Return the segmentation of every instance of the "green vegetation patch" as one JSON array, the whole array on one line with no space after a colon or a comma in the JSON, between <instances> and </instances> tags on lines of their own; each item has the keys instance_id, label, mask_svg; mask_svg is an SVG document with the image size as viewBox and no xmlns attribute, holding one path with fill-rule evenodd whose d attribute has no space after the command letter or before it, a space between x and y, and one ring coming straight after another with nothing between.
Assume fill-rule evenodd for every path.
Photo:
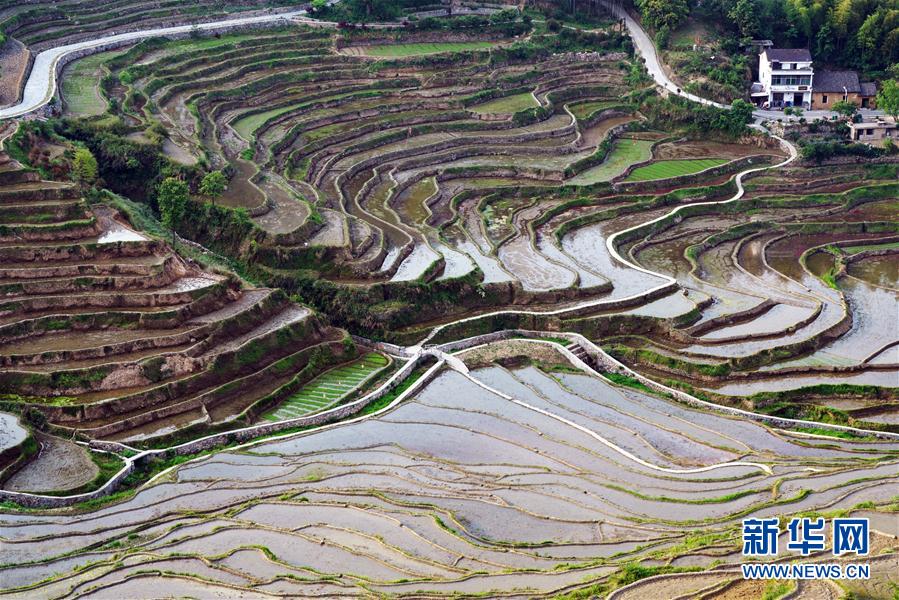
<instances>
[{"instance_id":1,"label":"green vegetation patch","mask_svg":"<svg viewBox=\"0 0 899 600\"><path fill-rule=\"evenodd\" d=\"M513 114L531 108L537 107L538 103L531 92L526 92L499 98L470 107L470 110L479 114Z\"/></svg>"},{"instance_id":2,"label":"green vegetation patch","mask_svg":"<svg viewBox=\"0 0 899 600\"><path fill-rule=\"evenodd\" d=\"M574 116L579 120L584 120L586 119L596 112L602 110L616 106L620 106L623 102L614 100L602 100L600 101L592 101L582 102L570 105L569 109Z\"/></svg>"},{"instance_id":3,"label":"green vegetation patch","mask_svg":"<svg viewBox=\"0 0 899 600\"><path fill-rule=\"evenodd\" d=\"M497 42L481 41L472 41L470 42L446 42L424 43L389 44L367 46L363 48L363 52L369 56L396 58L454 52L461 52L485 49L495 46Z\"/></svg>"},{"instance_id":4,"label":"green vegetation patch","mask_svg":"<svg viewBox=\"0 0 899 600\"><path fill-rule=\"evenodd\" d=\"M635 168L626 179L626 181L642 181L671 178L695 173L727 163L729 159L715 158L698 159L666 160L656 162L643 166Z\"/></svg>"},{"instance_id":5,"label":"green vegetation patch","mask_svg":"<svg viewBox=\"0 0 899 600\"><path fill-rule=\"evenodd\" d=\"M882 250L899 248L899 241L889 242L877 244L846 246L839 248L847 254L855 254L866 251Z\"/></svg>"},{"instance_id":6,"label":"green vegetation patch","mask_svg":"<svg viewBox=\"0 0 899 600\"><path fill-rule=\"evenodd\" d=\"M117 52L101 52L75 61L66 71L61 83L65 106L67 114L78 117L84 117L100 115L107 111L107 103L101 92L100 83L104 73L102 64Z\"/></svg>"},{"instance_id":7,"label":"green vegetation patch","mask_svg":"<svg viewBox=\"0 0 899 600\"><path fill-rule=\"evenodd\" d=\"M567 182L573 185L590 185L595 183L609 181L624 172L630 165L648 160L651 156L653 142L648 140L622 139L616 141L612 151L603 163L584 171Z\"/></svg>"},{"instance_id":8,"label":"green vegetation patch","mask_svg":"<svg viewBox=\"0 0 899 600\"><path fill-rule=\"evenodd\" d=\"M359 360L336 368L326 372L311 381L298 392L290 397L275 410L265 415L265 420L278 421L299 417L322 410L337 403L388 364L387 358L377 353L370 353Z\"/></svg>"}]
</instances>

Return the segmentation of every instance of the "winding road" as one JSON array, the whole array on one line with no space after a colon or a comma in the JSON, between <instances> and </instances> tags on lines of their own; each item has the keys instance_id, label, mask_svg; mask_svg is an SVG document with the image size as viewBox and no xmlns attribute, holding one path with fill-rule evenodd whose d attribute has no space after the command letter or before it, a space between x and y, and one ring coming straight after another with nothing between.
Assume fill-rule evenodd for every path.
<instances>
[{"instance_id":1,"label":"winding road","mask_svg":"<svg viewBox=\"0 0 899 600\"><path fill-rule=\"evenodd\" d=\"M636 50L644 59L646 69L657 85L671 93L704 105L720 108L729 108L729 106L683 91L678 84L669 78L659 58L653 41L638 21L619 4L602 3L613 16L624 21ZM754 110L753 115L757 121L776 120L799 120L801 116L786 116L782 111L768 110ZM807 119L819 118L828 119L838 114L832 111L820 110L806 110L802 115ZM876 110L862 109L861 114L870 116L883 114L883 111Z\"/></svg>"},{"instance_id":2,"label":"winding road","mask_svg":"<svg viewBox=\"0 0 899 600\"><path fill-rule=\"evenodd\" d=\"M0 110L0 119L5 119L23 116L35 111L49 103L56 92L58 67L64 59L77 52L121 46L152 37L165 37L188 33L192 31L216 30L288 20L305 17L306 11L300 10L249 17L242 17L211 22L151 29L111 35L96 39L60 46L41 52L36 56L23 92L22 99L18 104Z\"/></svg>"}]
</instances>

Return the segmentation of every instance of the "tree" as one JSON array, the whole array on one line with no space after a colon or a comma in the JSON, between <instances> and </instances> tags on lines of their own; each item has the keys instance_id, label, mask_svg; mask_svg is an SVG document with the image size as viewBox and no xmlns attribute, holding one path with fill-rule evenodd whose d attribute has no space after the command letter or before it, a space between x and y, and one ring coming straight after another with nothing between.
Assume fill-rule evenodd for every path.
<instances>
[{"instance_id":1,"label":"tree","mask_svg":"<svg viewBox=\"0 0 899 600\"><path fill-rule=\"evenodd\" d=\"M652 30L657 31L666 26L670 31L674 31L689 14L689 6L686 0L637 0L637 4L644 21Z\"/></svg>"},{"instance_id":2,"label":"tree","mask_svg":"<svg viewBox=\"0 0 899 600\"><path fill-rule=\"evenodd\" d=\"M82 189L93 184L96 180L98 176L98 164L96 159L90 151L86 148L79 148L75 150L72 166L72 174L75 181L79 183Z\"/></svg>"},{"instance_id":3,"label":"tree","mask_svg":"<svg viewBox=\"0 0 899 600\"><path fill-rule=\"evenodd\" d=\"M831 60L835 52L834 37L835 37L830 25L826 24L818 31L816 38L816 54L815 59L826 61Z\"/></svg>"},{"instance_id":4,"label":"tree","mask_svg":"<svg viewBox=\"0 0 899 600\"><path fill-rule=\"evenodd\" d=\"M753 112L755 108L752 104L741 99L735 99L732 103L732 110L735 117L735 122L745 125L751 121L753 117Z\"/></svg>"},{"instance_id":5,"label":"tree","mask_svg":"<svg viewBox=\"0 0 899 600\"><path fill-rule=\"evenodd\" d=\"M221 171L213 171L206 174L201 181L199 188L200 193L210 198L214 207L216 199L222 195L226 188L227 181L224 175Z\"/></svg>"},{"instance_id":6,"label":"tree","mask_svg":"<svg viewBox=\"0 0 899 600\"><path fill-rule=\"evenodd\" d=\"M881 88L876 97L877 107L896 119L899 114L899 82L894 79L882 81Z\"/></svg>"},{"instance_id":7,"label":"tree","mask_svg":"<svg viewBox=\"0 0 899 600\"><path fill-rule=\"evenodd\" d=\"M176 243L175 227L184 217L189 199L189 190L186 183L178 179L172 177L168 177L160 184L157 194L157 201L162 218L162 223L172 231L172 241L173 247Z\"/></svg>"},{"instance_id":8,"label":"tree","mask_svg":"<svg viewBox=\"0 0 899 600\"><path fill-rule=\"evenodd\" d=\"M755 37L759 30L759 8L758 3L754 0L737 0L733 5L728 12L728 17L737 27L742 37Z\"/></svg>"},{"instance_id":9,"label":"tree","mask_svg":"<svg viewBox=\"0 0 899 600\"><path fill-rule=\"evenodd\" d=\"M850 118L857 112L858 108L854 103L843 100L835 102L831 108L835 112L847 118Z\"/></svg>"}]
</instances>

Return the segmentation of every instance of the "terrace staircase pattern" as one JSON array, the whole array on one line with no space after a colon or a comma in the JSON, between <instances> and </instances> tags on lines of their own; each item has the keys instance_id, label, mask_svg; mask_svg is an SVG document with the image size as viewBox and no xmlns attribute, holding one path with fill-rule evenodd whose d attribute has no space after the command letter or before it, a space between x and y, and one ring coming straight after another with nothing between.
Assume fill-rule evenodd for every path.
<instances>
[{"instance_id":1,"label":"terrace staircase pattern","mask_svg":"<svg viewBox=\"0 0 899 600\"><path fill-rule=\"evenodd\" d=\"M343 334L322 324L308 308L290 302L279 289L244 289L236 279L206 272L173 252L169 246L133 230L107 205L88 206L76 186L41 181L35 172L23 169L3 152L0 163L0 388L45 413L51 426L69 434L125 441L145 440L190 426L212 426L235 418L273 392L272 382L287 383L304 368L310 348L336 343Z\"/></svg>"},{"instance_id":2,"label":"terrace staircase pattern","mask_svg":"<svg viewBox=\"0 0 899 600\"><path fill-rule=\"evenodd\" d=\"M724 395L748 395L759 391L827 382L849 373L858 382L894 388L899 362L896 337L866 314L886 315L897 301L896 283L874 284L849 272L836 274L845 287L827 285L819 265L823 248L853 244L862 250L852 260L864 266L873 252L894 265L897 223L895 174L870 175L863 165L846 165L837 177L830 169L804 165L778 169L776 182L763 170L746 178L746 194L735 203L718 205L734 194L733 172L781 162L786 151L775 143L732 144L674 139L668 131L627 131L640 117L620 99L628 92L618 54L551 55L526 63L493 61L483 49L450 66L413 56L378 60L376 46L342 47L347 40L332 32L301 27L195 49L179 45L132 54L139 65L129 69L129 87L153 100L174 141L193 154L204 151L216 167L235 166L234 195L222 202L247 208L255 218L264 251L253 258L279 284L291 285L295 272L284 265L302 265L310 277L357 285L387 281L401 289L408 282L447 283L473 281L496 295L498 303L555 305L587 297L604 303L561 322L577 331L619 334L607 347L623 360L664 377L674 376ZM449 306L427 318L441 322L463 307ZM426 338L431 327L426 323L403 339ZM611 332L604 322L616 312L622 325ZM398 324L415 319L399 308ZM661 179L643 180L658 165ZM605 158L594 156L604 143Z\"/></svg>"}]
</instances>

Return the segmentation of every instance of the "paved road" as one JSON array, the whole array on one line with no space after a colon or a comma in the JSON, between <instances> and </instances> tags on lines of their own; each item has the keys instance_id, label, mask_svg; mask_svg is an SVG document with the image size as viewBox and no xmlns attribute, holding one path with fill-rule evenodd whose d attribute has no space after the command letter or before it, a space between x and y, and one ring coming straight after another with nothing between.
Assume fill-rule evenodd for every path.
<instances>
[{"instance_id":1,"label":"paved road","mask_svg":"<svg viewBox=\"0 0 899 600\"><path fill-rule=\"evenodd\" d=\"M657 84L675 94L699 103L720 108L727 108L727 106L695 95L681 90L677 84L670 80L665 72L657 53L653 41L639 23L619 4L612 5L604 3L607 9L619 19L623 19L637 51L644 59L647 71Z\"/></svg>"},{"instance_id":2,"label":"paved road","mask_svg":"<svg viewBox=\"0 0 899 600\"><path fill-rule=\"evenodd\" d=\"M56 91L56 66L63 57L77 51L113 44L145 39L150 37L169 36L189 32L194 29L203 30L228 28L302 17L307 13L303 10L258 16L237 18L198 24L177 26L130 32L62 46L43 51L36 56L24 90L22 101L18 104L0 110L0 119L22 116L41 108L51 100Z\"/></svg>"}]
</instances>

